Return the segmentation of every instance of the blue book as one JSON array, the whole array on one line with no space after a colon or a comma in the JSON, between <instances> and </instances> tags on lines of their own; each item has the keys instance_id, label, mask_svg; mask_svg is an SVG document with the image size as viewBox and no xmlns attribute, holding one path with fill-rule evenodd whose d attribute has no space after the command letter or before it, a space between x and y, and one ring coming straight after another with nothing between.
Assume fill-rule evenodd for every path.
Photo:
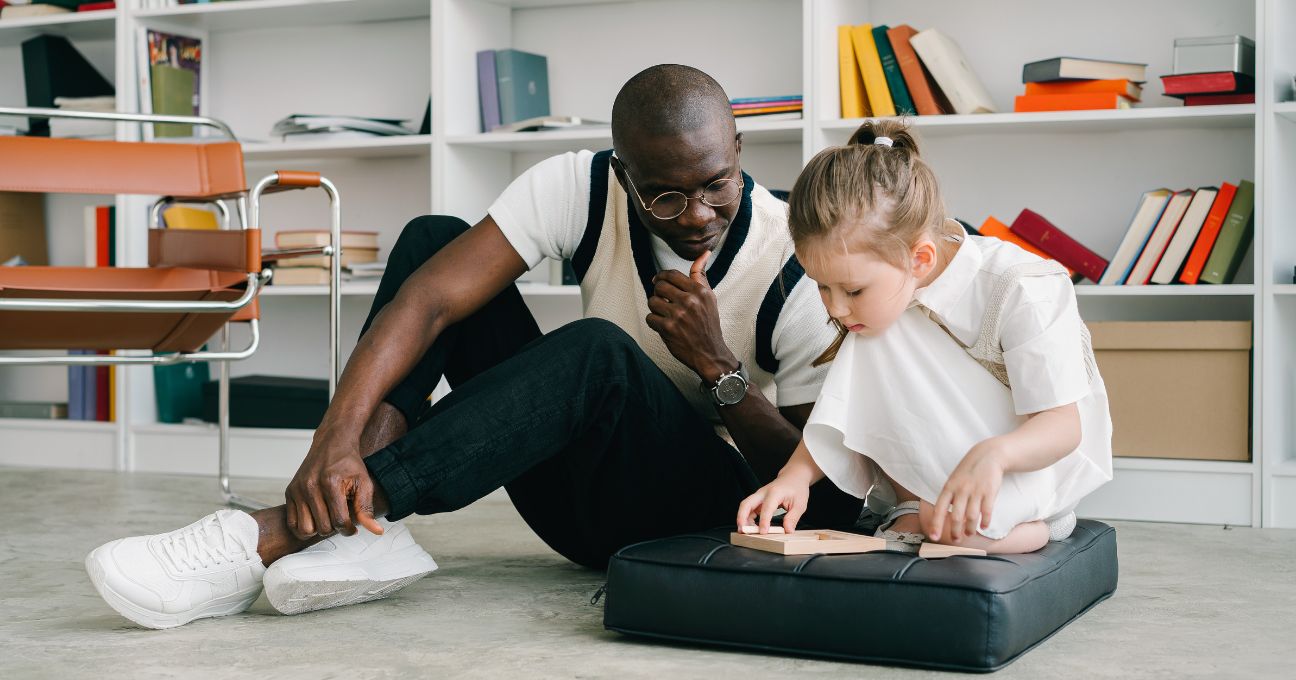
<instances>
[{"instance_id":1,"label":"blue book","mask_svg":"<svg viewBox=\"0 0 1296 680\"><path fill-rule=\"evenodd\" d=\"M731 99L731 105L761 103L768 103L773 104L781 102L799 102L803 99L802 95L796 95L767 97L756 97Z\"/></svg>"},{"instance_id":2,"label":"blue book","mask_svg":"<svg viewBox=\"0 0 1296 680\"><path fill-rule=\"evenodd\" d=\"M93 421L98 420L98 374L97 367L92 365L76 367L83 371L83 405L82 409L84 420ZM86 351L86 354L96 354L92 351Z\"/></svg>"},{"instance_id":3,"label":"blue book","mask_svg":"<svg viewBox=\"0 0 1296 680\"><path fill-rule=\"evenodd\" d=\"M495 62L501 125L506 125L533 118L548 116L550 112L546 57L513 49L497 50Z\"/></svg>"},{"instance_id":4,"label":"blue book","mask_svg":"<svg viewBox=\"0 0 1296 680\"><path fill-rule=\"evenodd\" d=\"M481 129L484 133L501 126L500 112L499 93L496 75L496 54L494 50L484 50L477 53L477 62Z\"/></svg>"},{"instance_id":5,"label":"blue book","mask_svg":"<svg viewBox=\"0 0 1296 680\"><path fill-rule=\"evenodd\" d=\"M84 386L85 374L82 366L72 365L68 367L68 420L85 420L84 411ZM83 354L81 350L71 350L68 354L73 355Z\"/></svg>"}]
</instances>

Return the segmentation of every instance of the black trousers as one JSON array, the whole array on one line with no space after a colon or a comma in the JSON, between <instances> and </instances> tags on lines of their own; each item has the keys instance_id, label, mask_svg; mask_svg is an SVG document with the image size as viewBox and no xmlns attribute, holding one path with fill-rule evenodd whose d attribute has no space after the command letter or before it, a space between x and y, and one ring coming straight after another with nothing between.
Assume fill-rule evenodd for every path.
<instances>
[{"instance_id":1,"label":"black trousers","mask_svg":"<svg viewBox=\"0 0 1296 680\"><path fill-rule=\"evenodd\" d=\"M366 466L391 501L390 518L457 510L503 486L522 517L546 543L569 560L593 568L603 568L616 549L638 541L732 524L740 501L762 484L737 450L722 439L630 337L608 321L584 318L543 336L516 286L509 287L475 314L445 330L411 372L384 399L404 414L411 427L407 435L365 458ZM363 333L411 273L469 226L455 217L423 216L408 223L393 249ZM829 526L849 526L859 513L862 502L845 496L825 482L815 488L806 522ZM429 408L426 399L444 374L453 390Z\"/></svg>"}]
</instances>

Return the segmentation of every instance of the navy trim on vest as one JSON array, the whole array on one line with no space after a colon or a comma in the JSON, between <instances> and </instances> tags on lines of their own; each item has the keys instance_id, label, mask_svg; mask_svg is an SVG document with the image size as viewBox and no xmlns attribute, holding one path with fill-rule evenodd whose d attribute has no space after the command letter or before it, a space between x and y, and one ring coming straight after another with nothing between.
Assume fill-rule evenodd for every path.
<instances>
[{"instance_id":1,"label":"navy trim on vest","mask_svg":"<svg viewBox=\"0 0 1296 680\"><path fill-rule=\"evenodd\" d=\"M789 295L805 273L794 253L788 260L768 290L759 308L756 321L756 360L758 365L768 373L774 375L780 366L772 348L773 334L778 319Z\"/></svg>"},{"instance_id":2,"label":"navy trim on vest","mask_svg":"<svg viewBox=\"0 0 1296 680\"><path fill-rule=\"evenodd\" d=\"M737 254L744 244L749 231L753 211L751 193L756 183L745 171L742 175L744 187L739 210L730 225L721 250L713 256L713 260L707 270L708 285L714 290L719 286ZM652 251L651 234L639 221L637 211L630 209L628 213L629 235L635 264L647 297L651 297L654 289L652 279L657 273L657 267Z\"/></svg>"},{"instance_id":3,"label":"navy trim on vest","mask_svg":"<svg viewBox=\"0 0 1296 680\"><path fill-rule=\"evenodd\" d=\"M589 212L585 229L580 242L572 258L572 264L578 283L582 281L592 263L602 229L608 193L608 174L612 150L606 150L594 154L591 167Z\"/></svg>"}]
</instances>

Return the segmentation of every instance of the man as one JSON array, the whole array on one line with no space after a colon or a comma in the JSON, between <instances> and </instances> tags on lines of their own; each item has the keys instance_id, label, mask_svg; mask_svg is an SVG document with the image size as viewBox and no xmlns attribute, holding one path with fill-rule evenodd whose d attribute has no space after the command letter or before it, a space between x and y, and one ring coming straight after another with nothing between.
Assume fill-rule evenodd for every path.
<instances>
[{"instance_id":1,"label":"man","mask_svg":"<svg viewBox=\"0 0 1296 680\"><path fill-rule=\"evenodd\" d=\"M225 509L179 531L106 543L86 558L93 582L112 607L142 625L163 627L244 610L264 586L275 608L291 613L383 597L436 567L400 524L374 518L454 511L503 486L525 521L552 548L577 564L603 569L614 550L635 541L728 524L741 498L775 476L795 448L825 373L810 363L834 338L815 288L793 257L784 205L740 170L741 145L726 93L711 77L690 67L661 64L635 75L618 93L611 116L614 153L568 153L542 162L517 179L474 227L449 217L422 217L408 224L393 250L364 330L306 458L286 491L286 504L249 515ZM571 258L581 283L586 318L542 337L513 282L545 258ZM812 504L822 525L850 525L862 503L823 485ZM430 407L427 397L444 374L454 390Z\"/></svg>"}]
</instances>

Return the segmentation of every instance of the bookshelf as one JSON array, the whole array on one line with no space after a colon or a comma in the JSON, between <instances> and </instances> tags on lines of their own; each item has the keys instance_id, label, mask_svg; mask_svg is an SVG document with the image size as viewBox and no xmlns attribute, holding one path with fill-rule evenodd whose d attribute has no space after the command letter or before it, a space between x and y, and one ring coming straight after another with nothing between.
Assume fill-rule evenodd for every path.
<instances>
[{"instance_id":1,"label":"bookshelf","mask_svg":"<svg viewBox=\"0 0 1296 680\"><path fill-rule=\"evenodd\" d=\"M251 0L142 11L126 0L118 11L95 16L0 22L0 101L22 103L19 43L39 31L67 34L118 87L120 107L134 110L134 36L141 25L197 33L207 41L207 114L226 120L245 143L249 178L289 164L322 171L342 191L344 227L377 230L385 254L408 219L433 211L476 221L502 189L529 166L551 154L610 145L607 128L542 133L482 134L478 128L475 51L508 46L548 56L553 112L609 121L612 97L626 78L649 64L668 61L694 65L717 77L732 97L804 93L804 120L742 122L744 168L766 187L788 189L803 163L824 146L842 143L862 121L839 118L835 25L870 22L940 28L959 43L1000 110L1009 112L1026 61L1064 54L1148 62L1150 79L1143 104L1131 110L912 117L924 153L940 177L950 212L978 225L989 214L1010 221L1023 206L1037 209L1099 253L1114 253L1139 193L1152 187L1195 187L1244 178L1257 182L1256 232L1237 283L1223 286L1076 287L1086 320L1245 320L1253 322L1252 460L1233 462L1118 458L1116 480L1088 499L1082 511L1098 517L1296 527L1296 301L1296 193L1268 188L1296 185L1296 109L1290 80L1296 69L1296 7L1281 0L1106 0L1072 5L1014 0L667 0ZM216 438L208 426L155 423L150 372L131 368L119 384L120 423L0 421L0 464L34 464L27 451L48 451L41 464L210 474ZM1157 76L1170 72L1174 37L1241 33L1257 40L1257 104L1187 108L1161 95ZM324 377L324 287L270 287L264 296L264 346L252 359L232 366L234 376L259 372ZM402 138L303 144L277 144L266 139L271 123L289 113L333 112L418 119L432 94L432 134ZM310 432L234 430L234 474L290 475L306 449ZM520 287L545 330L580 316L578 290L549 286L543 264ZM327 217L323 200L303 193L266 204L266 231L317 226ZM55 261L78 257L82 197L50 197L47 213L73 227L50 238ZM343 350L350 351L376 288L374 282L350 282L343 286ZM56 399L65 382L60 368L0 373L0 396L19 384L34 384L31 397ZM139 239L121 244L123 262L142 264L146 245ZM118 212L142 220L144 203L119 197ZM274 63L306 65L287 78Z\"/></svg>"}]
</instances>

